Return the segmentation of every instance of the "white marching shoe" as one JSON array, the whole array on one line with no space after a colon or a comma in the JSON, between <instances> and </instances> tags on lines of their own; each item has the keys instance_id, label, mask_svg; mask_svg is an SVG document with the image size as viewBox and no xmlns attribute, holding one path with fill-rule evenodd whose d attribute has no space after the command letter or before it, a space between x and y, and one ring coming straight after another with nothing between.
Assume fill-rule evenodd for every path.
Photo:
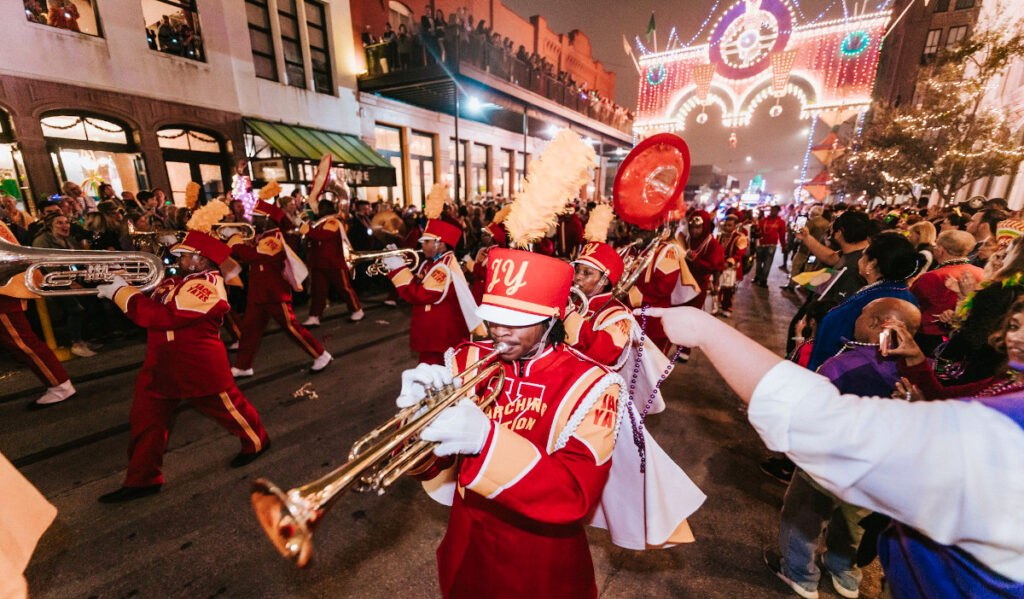
<instances>
[{"instance_id":1,"label":"white marching shoe","mask_svg":"<svg viewBox=\"0 0 1024 599\"><path fill-rule=\"evenodd\" d=\"M363 319L365 315L364 311L361 309L354 312L349 316L349 320L353 322L357 322Z\"/></svg>"},{"instance_id":2,"label":"white marching shoe","mask_svg":"<svg viewBox=\"0 0 1024 599\"><path fill-rule=\"evenodd\" d=\"M29 404L29 409L37 409L54 405L62 402L74 395L76 391L70 380L68 380L58 385L49 387L41 397L31 404Z\"/></svg>"},{"instance_id":3,"label":"white marching shoe","mask_svg":"<svg viewBox=\"0 0 1024 599\"><path fill-rule=\"evenodd\" d=\"M389 306L393 307L397 306L397 302L394 300L389 299L384 301L383 304Z\"/></svg>"},{"instance_id":4,"label":"white marching shoe","mask_svg":"<svg viewBox=\"0 0 1024 599\"><path fill-rule=\"evenodd\" d=\"M231 372L234 378L242 378L249 377L253 376L254 372L252 368L244 369L240 369L236 367L231 367Z\"/></svg>"},{"instance_id":5,"label":"white marching shoe","mask_svg":"<svg viewBox=\"0 0 1024 599\"><path fill-rule=\"evenodd\" d=\"M239 348L239 341L236 341L229 345L228 345L226 349L230 351L237 351Z\"/></svg>"},{"instance_id":6,"label":"white marching shoe","mask_svg":"<svg viewBox=\"0 0 1024 599\"><path fill-rule=\"evenodd\" d=\"M318 373L324 370L329 363L333 360L333 356L325 350L322 354L315 359L311 367L311 373Z\"/></svg>"},{"instance_id":7,"label":"white marching shoe","mask_svg":"<svg viewBox=\"0 0 1024 599\"><path fill-rule=\"evenodd\" d=\"M320 326L321 322L319 317L310 315L305 321L304 320L301 324L306 327L311 327Z\"/></svg>"}]
</instances>

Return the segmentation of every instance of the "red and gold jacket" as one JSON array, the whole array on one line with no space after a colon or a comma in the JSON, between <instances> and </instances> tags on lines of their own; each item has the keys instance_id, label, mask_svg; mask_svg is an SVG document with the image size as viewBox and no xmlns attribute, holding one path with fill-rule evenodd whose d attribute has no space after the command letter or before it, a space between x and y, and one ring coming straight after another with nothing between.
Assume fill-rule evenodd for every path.
<instances>
[{"instance_id":1,"label":"red and gold jacket","mask_svg":"<svg viewBox=\"0 0 1024 599\"><path fill-rule=\"evenodd\" d=\"M749 242L747 237L741 230L734 230L727 238L724 233L720 237L719 242L723 249L726 269L734 269L736 274L736 282L743 280L743 273L742 264L748 248Z\"/></svg>"},{"instance_id":2,"label":"red and gold jacket","mask_svg":"<svg viewBox=\"0 0 1024 599\"><path fill-rule=\"evenodd\" d=\"M477 252L477 256L472 265L472 278L471 289L474 300L478 304L482 303L482 298L485 292L487 272L488 258L490 250L499 246L494 245L482 248Z\"/></svg>"},{"instance_id":3,"label":"red and gold jacket","mask_svg":"<svg viewBox=\"0 0 1024 599\"><path fill-rule=\"evenodd\" d=\"M549 598L596 597L596 583L584 526L600 499L609 474L618 425L621 378L567 346L559 344L547 347L535 358L504 364L505 382L495 404L486 411L493 424L480 455L435 461L421 477L434 498L448 499L442 491L444 482L455 483L448 529L438 551L441 590L445 597ZM458 373L491 351L491 341L465 344L446 355L446 365ZM492 382L477 387L482 395Z\"/></svg>"},{"instance_id":4,"label":"red and gold jacket","mask_svg":"<svg viewBox=\"0 0 1024 599\"><path fill-rule=\"evenodd\" d=\"M624 353L630 343L632 322L631 314L626 306L612 297L611 292L605 292L590 298L588 312L582 316L574 312L565 319L565 327L567 335L566 343L593 360L614 370L618 369Z\"/></svg>"},{"instance_id":5,"label":"red and gold jacket","mask_svg":"<svg viewBox=\"0 0 1024 599\"><path fill-rule=\"evenodd\" d=\"M251 242L243 242L239 236L232 237L228 242L231 247L233 257L249 265L249 276L247 300L250 303L271 303L290 302L292 298L292 288L284 274L285 264L287 259L286 242L279 229L271 229L258 236Z\"/></svg>"},{"instance_id":6,"label":"red and gold jacket","mask_svg":"<svg viewBox=\"0 0 1024 599\"><path fill-rule=\"evenodd\" d=\"M346 268L343 251L342 224L341 219L332 217L317 226L310 229L306 234L305 240L307 265L311 270L315 269L338 270Z\"/></svg>"},{"instance_id":7,"label":"red and gold jacket","mask_svg":"<svg viewBox=\"0 0 1024 599\"><path fill-rule=\"evenodd\" d=\"M413 306L410 335L410 348L418 352L443 352L458 345L469 338L469 331L452 281L453 273L461 267L450 250L432 260L422 262L415 274L406 266L390 271L389 276L400 297Z\"/></svg>"},{"instance_id":8,"label":"red and gold jacket","mask_svg":"<svg viewBox=\"0 0 1024 599\"><path fill-rule=\"evenodd\" d=\"M722 271L725 266L725 254L721 245L713 236L709 234L691 248L693 252L693 258L687 257L686 261L694 278L701 289L706 290L710 288L711 278L714 274Z\"/></svg>"},{"instance_id":9,"label":"red and gold jacket","mask_svg":"<svg viewBox=\"0 0 1024 599\"><path fill-rule=\"evenodd\" d=\"M672 298L678 286L685 287L690 300L698 294L701 288L691 274L685 257L686 251L680 244L673 240L665 240L657 247L655 256L628 294L629 305L635 308L645 305L653 307L668 307L685 304L687 298ZM660 318L647 318L645 330L648 336L659 338L665 337Z\"/></svg>"},{"instance_id":10,"label":"red and gold jacket","mask_svg":"<svg viewBox=\"0 0 1024 599\"><path fill-rule=\"evenodd\" d=\"M218 271L208 271L183 277L174 277L164 280L148 297L134 286L120 288L113 299L129 318L148 332L146 356L136 384L136 391L168 398L187 398L218 394L234 385L226 349L218 334L224 315L229 309L223 277Z\"/></svg>"},{"instance_id":11,"label":"red and gold jacket","mask_svg":"<svg viewBox=\"0 0 1024 599\"><path fill-rule=\"evenodd\" d=\"M27 303L27 300L17 298L5 295L0 295L0 314L19 312L24 311Z\"/></svg>"}]
</instances>

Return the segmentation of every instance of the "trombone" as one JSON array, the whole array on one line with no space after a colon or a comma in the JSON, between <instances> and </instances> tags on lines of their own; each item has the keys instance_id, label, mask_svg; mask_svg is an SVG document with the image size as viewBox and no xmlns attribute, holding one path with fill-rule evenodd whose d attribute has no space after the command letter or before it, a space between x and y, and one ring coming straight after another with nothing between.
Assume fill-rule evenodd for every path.
<instances>
[{"instance_id":1,"label":"trombone","mask_svg":"<svg viewBox=\"0 0 1024 599\"><path fill-rule=\"evenodd\" d=\"M24 273L24 289L37 296L96 295L98 285L112 282L115 276L119 275L127 282L147 292L159 285L164 276L164 265L157 256L144 252L118 252L99 250L68 250L25 247L8 243L0 240L0 289L13 284L18 287L17 276Z\"/></svg>"},{"instance_id":2,"label":"trombone","mask_svg":"<svg viewBox=\"0 0 1024 599\"><path fill-rule=\"evenodd\" d=\"M348 462L321 478L299 487L284 491L267 479L258 479L253 483L251 500L255 514L263 529L280 553L303 568L312 556L312 537L317 525L340 496L351 489L361 492L374 491L380 496L401 476L421 463L431 454L436 443L420 439L419 435L445 409L456 404L462 399L474 396L476 387L481 383L490 382L489 389L476 403L484 410L495 401L503 386L505 378L503 365L493 359L509 348L505 343L497 343L491 352L455 376L458 381L473 373L469 378L429 392L419 403L401 410L392 418L363 437L352 446Z\"/></svg>"}]
</instances>

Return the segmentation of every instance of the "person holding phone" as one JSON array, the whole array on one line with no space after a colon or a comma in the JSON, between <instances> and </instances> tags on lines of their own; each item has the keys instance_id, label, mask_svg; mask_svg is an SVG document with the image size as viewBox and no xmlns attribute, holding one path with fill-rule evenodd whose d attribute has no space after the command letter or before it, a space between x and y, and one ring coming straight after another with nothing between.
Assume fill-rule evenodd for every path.
<instances>
[{"instance_id":1,"label":"person holding phone","mask_svg":"<svg viewBox=\"0 0 1024 599\"><path fill-rule=\"evenodd\" d=\"M791 279L781 288L785 291L795 291L792 278L808 269L809 259L813 254L804 239L805 236L815 240L823 240L829 229L829 221L823 217L823 208L819 206L813 206L807 217L801 217L797 219L794 237L800 241L799 246L793 256L789 271Z\"/></svg>"}]
</instances>

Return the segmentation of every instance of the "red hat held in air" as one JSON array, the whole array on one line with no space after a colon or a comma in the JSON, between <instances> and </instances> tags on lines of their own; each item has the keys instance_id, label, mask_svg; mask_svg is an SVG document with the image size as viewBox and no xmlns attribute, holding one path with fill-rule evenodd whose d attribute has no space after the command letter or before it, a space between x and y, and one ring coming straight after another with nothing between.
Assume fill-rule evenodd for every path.
<instances>
[{"instance_id":1,"label":"red hat held in air","mask_svg":"<svg viewBox=\"0 0 1024 599\"><path fill-rule=\"evenodd\" d=\"M230 247L226 244L210 235L201 231L191 230L182 241L170 248L171 253L178 256L184 253L196 253L208 258L219 265L223 263L230 257L231 251Z\"/></svg>"},{"instance_id":2,"label":"red hat held in air","mask_svg":"<svg viewBox=\"0 0 1024 599\"><path fill-rule=\"evenodd\" d=\"M623 261L616 250L607 243L592 241L584 245L573 264L580 263L585 264L602 272L607 276L612 285L616 284L623 273L624 267Z\"/></svg>"},{"instance_id":3,"label":"red hat held in air","mask_svg":"<svg viewBox=\"0 0 1024 599\"><path fill-rule=\"evenodd\" d=\"M539 323L553 316L563 317L567 306L574 273L573 268L562 260L523 250L496 248L489 252L488 261L487 283L481 304L476 311L477 316L487 322L509 326L525 326Z\"/></svg>"},{"instance_id":4,"label":"red hat held in air","mask_svg":"<svg viewBox=\"0 0 1024 599\"><path fill-rule=\"evenodd\" d=\"M274 204L263 200L258 200L251 213L268 217L276 223L280 224L286 215L281 208Z\"/></svg>"}]
</instances>

